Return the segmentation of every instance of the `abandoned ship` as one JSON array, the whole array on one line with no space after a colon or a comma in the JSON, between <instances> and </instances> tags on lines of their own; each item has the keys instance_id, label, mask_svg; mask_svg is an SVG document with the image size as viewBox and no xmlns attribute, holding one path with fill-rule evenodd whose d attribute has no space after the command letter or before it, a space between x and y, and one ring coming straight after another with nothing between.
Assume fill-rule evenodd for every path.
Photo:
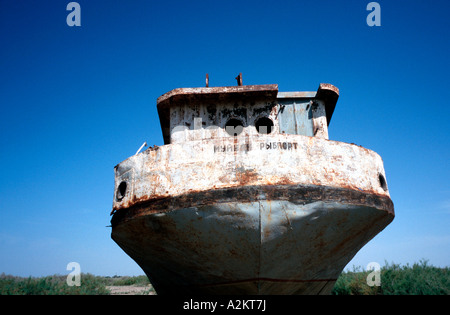
<instances>
[{"instance_id":1,"label":"abandoned ship","mask_svg":"<svg viewBox=\"0 0 450 315\"><path fill-rule=\"evenodd\" d=\"M314 92L280 92L277 85L243 85L240 73L237 86L209 87L208 81L205 87L175 89L157 98L157 108L165 145L151 147L126 159L115 167L115 187L111 222L112 228L111 237L144 271L158 294L329 294L343 269L359 250L394 219L394 207L389 194L383 161L377 153L357 145L329 140L328 129L339 95L338 88L330 84L321 84Z\"/></svg>"}]
</instances>

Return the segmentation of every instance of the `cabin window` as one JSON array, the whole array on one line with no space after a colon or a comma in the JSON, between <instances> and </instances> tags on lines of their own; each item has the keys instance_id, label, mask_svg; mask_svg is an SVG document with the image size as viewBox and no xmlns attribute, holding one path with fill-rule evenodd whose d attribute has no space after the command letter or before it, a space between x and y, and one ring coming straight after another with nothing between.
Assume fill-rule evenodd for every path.
<instances>
[{"instance_id":1,"label":"cabin window","mask_svg":"<svg viewBox=\"0 0 450 315\"><path fill-rule=\"evenodd\" d=\"M241 120L234 118L230 118L225 125L225 129L227 133L231 136L238 136L243 130L243 123Z\"/></svg>"},{"instance_id":2,"label":"cabin window","mask_svg":"<svg viewBox=\"0 0 450 315\"><path fill-rule=\"evenodd\" d=\"M272 131L274 124L272 120L270 118L266 117L260 117L262 118L257 119L255 123L255 126L259 134L270 134Z\"/></svg>"}]
</instances>

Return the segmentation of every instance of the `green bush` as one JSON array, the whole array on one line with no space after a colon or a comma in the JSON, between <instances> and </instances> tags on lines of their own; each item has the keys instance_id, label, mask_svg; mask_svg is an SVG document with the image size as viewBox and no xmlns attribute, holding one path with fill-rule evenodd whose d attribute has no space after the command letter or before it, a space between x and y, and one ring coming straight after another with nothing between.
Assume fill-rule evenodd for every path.
<instances>
[{"instance_id":1,"label":"green bush","mask_svg":"<svg viewBox=\"0 0 450 315\"><path fill-rule=\"evenodd\" d=\"M146 286L150 284L149 280L148 280L147 276L141 275L143 276L123 276L119 277L117 276L110 278L109 277L107 281L106 279L107 284L105 285L124 286L132 285L141 286Z\"/></svg>"},{"instance_id":2,"label":"green bush","mask_svg":"<svg viewBox=\"0 0 450 315\"><path fill-rule=\"evenodd\" d=\"M427 260L422 260L418 263L414 263L413 266L402 266L393 263L391 264L385 263L380 272L381 286L368 286L366 278L373 271L365 271L356 268L352 271L343 272L338 279L333 289L332 294L337 295L428 295L450 295L450 268L439 268L428 265Z\"/></svg>"},{"instance_id":3,"label":"green bush","mask_svg":"<svg viewBox=\"0 0 450 315\"><path fill-rule=\"evenodd\" d=\"M97 277L90 274L81 274L81 286L71 286L67 285L66 280L67 276L54 275L45 277L35 278L31 277L27 278L23 278L10 276L5 276L3 273L0 277L0 294L3 295L95 295L110 294L109 290L107 290L101 276Z\"/></svg>"}]
</instances>

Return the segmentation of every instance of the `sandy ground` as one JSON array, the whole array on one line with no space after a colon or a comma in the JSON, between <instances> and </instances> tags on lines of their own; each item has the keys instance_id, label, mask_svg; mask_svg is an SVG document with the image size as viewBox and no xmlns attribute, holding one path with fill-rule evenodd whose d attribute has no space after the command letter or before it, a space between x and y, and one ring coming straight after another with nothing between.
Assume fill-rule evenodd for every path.
<instances>
[{"instance_id":1,"label":"sandy ground","mask_svg":"<svg viewBox=\"0 0 450 315\"><path fill-rule=\"evenodd\" d=\"M155 293L152 287L150 286L136 286L130 285L132 286L107 286L106 288L110 290L111 291L111 295L155 295Z\"/></svg>"}]
</instances>

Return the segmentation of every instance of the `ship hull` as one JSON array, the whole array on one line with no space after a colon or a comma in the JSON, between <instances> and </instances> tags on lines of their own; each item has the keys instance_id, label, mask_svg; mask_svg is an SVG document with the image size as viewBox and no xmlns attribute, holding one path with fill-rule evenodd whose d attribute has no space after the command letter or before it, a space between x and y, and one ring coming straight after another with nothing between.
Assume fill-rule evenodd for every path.
<instances>
[{"instance_id":1,"label":"ship hull","mask_svg":"<svg viewBox=\"0 0 450 315\"><path fill-rule=\"evenodd\" d=\"M381 159L376 153L354 145L300 136L285 136L281 138L272 138L270 143L281 143L281 150L271 156L260 151L267 148L267 139L250 139L251 145L234 145L229 153L227 143L202 142L167 146L135 156L116 168L116 190L120 190L120 184L125 181L130 184L120 200L116 199L112 224L112 238L145 272L158 294L329 294L342 270L361 248L394 219L394 208L384 183L379 182L380 175L385 176ZM193 145L197 154L190 159L176 159L177 155L193 151ZM286 144L284 151L282 143L295 143L295 148ZM181 180L183 187L172 184ZM306 157L298 164L298 156ZM205 172L211 172L211 177L205 176ZM232 163L223 162L231 157ZM161 191L160 195L154 194L157 189ZM291 167L287 169L284 159Z\"/></svg>"},{"instance_id":2,"label":"ship hull","mask_svg":"<svg viewBox=\"0 0 450 315\"><path fill-rule=\"evenodd\" d=\"M246 191L209 192L216 197L197 194L185 198L193 201L191 206L169 211L158 211L164 203L141 206L114 220L113 238L125 252L133 258L145 272L159 294L329 294L342 270L359 249L393 220L392 205L389 199L335 188L291 186L285 187L242 188ZM208 204L204 202L215 198L215 202ZM243 201L233 201L235 195ZM170 203L175 201L165 200Z\"/></svg>"}]
</instances>

